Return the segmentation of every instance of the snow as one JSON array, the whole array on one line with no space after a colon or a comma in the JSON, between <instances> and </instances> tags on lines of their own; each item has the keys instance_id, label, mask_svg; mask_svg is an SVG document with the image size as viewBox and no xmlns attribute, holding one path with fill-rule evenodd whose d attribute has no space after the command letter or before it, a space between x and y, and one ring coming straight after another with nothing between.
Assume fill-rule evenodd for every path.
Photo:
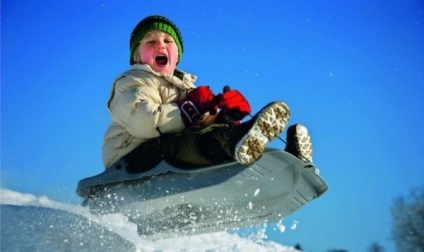
<instances>
[{"instance_id":1,"label":"snow","mask_svg":"<svg viewBox=\"0 0 424 252\"><path fill-rule=\"evenodd\" d=\"M29 249L33 251L41 251L62 249L84 251L112 251L233 251L280 251L285 252L298 250L270 241L266 241L266 225L262 227L251 236L243 237L225 232L214 233L156 241L145 240L138 236L136 225L128 221L125 216L118 214L99 216L92 215L87 209L81 206L62 203L54 201L44 196L37 196L0 188L1 220L1 251ZM281 220L277 226L280 231L284 232L285 228ZM294 222L290 228L296 227L298 222ZM255 194L259 193L259 189Z\"/></svg>"},{"instance_id":2,"label":"snow","mask_svg":"<svg viewBox=\"0 0 424 252\"><path fill-rule=\"evenodd\" d=\"M260 190L261 189L257 188L254 193L254 196L257 196L259 194Z\"/></svg>"}]
</instances>

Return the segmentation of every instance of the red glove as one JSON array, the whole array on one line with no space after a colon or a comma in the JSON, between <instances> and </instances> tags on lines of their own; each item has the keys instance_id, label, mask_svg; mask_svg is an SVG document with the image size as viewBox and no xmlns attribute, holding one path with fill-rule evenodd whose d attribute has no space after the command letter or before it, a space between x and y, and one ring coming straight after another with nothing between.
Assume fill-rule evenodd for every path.
<instances>
[{"instance_id":1,"label":"red glove","mask_svg":"<svg viewBox=\"0 0 424 252\"><path fill-rule=\"evenodd\" d=\"M223 93L218 95L215 99L218 100L217 105L221 110L220 114L223 114L226 119L227 123L234 123L243 119L247 115L251 113L251 108L248 102L244 96L237 90L229 90L229 86L226 86ZM231 122L227 121L231 118Z\"/></svg>"},{"instance_id":2,"label":"red glove","mask_svg":"<svg viewBox=\"0 0 424 252\"><path fill-rule=\"evenodd\" d=\"M187 94L186 99L176 102L181 111L181 115L184 121L186 126L190 126L191 125L200 118L200 116L204 114L209 111L212 114L216 113L216 108L212 105L212 101L215 96L212 91L208 86L200 86L194 89L193 89Z\"/></svg>"}]
</instances>

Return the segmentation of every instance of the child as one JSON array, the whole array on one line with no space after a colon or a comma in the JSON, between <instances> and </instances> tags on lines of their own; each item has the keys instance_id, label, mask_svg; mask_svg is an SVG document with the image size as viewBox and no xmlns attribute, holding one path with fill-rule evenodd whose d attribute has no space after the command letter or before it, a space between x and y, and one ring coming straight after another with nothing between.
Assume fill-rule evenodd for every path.
<instances>
[{"instance_id":1,"label":"child","mask_svg":"<svg viewBox=\"0 0 424 252\"><path fill-rule=\"evenodd\" d=\"M216 96L208 86L194 86L196 76L184 72L175 68L183 56L183 41L179 30L174 23L162 16L149 16L141 21L133 30L130 40L130 69L117 77L114 82L108 106L112 121L105 134L102 150L104 165L107 169L121 159L125 160L128 171L139 172L153 167L164 159L175 166L185 168L198 167L235 160L246 165L253 163L261 156L267 143L278 137L285 127L290 115L289 109L284 102L274 102L267 105L249 121L241 123L241 120L252 112L249 103L238 90L231 90L227 87ZM312 148L306 128L298 124L290 128L286 150L302 159L312 161Z\"/></svg>"}]
</instances>

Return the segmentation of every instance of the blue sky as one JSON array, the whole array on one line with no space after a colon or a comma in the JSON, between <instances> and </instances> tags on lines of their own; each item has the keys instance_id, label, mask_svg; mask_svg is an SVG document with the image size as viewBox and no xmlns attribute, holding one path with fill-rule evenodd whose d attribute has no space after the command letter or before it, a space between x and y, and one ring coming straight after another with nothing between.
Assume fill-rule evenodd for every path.
<instances>
[{"instance_id":1,"label":"blue sky","mask_svg":"<svg viewBox=\"0 0 424 252\"><path fill-rule=\"evenodd\" d=\"M185 51L179 68L199 76L197 84L208 84L217 93L227 84L242 91L256 111L271 100L285 100L292 110L291 123L301 122L309 128L315 147L314 161L331 188L325 195L286 219L287 226L295 220L299 222L296 230L288 230L283 234L269 230L268 238L289 245L299 243L309 251L325 251L331 248L343 248L352 251L364 251L374 240L393 252L393 244L390 240L391 219L389 210L394 197L407 194L411 188L424 185L424 170L419 166L424 148L423 117L424 97L424 3L418 0L380 1L230 1L174 1L170 2L120 1L36 1L10 0L1 2L1 186L22 192L43 195L63 202L80 203L75 193L76 184L81 178L97 174L103 170L100 152L103 133L109 122L106 104L113 79L128 68L129 35L138 21L148 15L161 14L173 20L182 31ZM284 148L284 144L275 140L271 146Z\"/></svg>"}]
</instances>

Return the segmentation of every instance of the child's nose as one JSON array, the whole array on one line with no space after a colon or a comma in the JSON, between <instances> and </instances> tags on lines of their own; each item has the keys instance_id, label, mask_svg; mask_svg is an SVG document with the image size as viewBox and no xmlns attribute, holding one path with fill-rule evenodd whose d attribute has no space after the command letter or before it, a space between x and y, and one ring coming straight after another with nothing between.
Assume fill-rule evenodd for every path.
<instances>
[{"instance_id":1,"label":"child's nose","mask_svg":"<svg viewBox=\"0 0 424 252\"><path fill-rule=\"evenodd\" d=\"M159 41L157 45L158 48L164 48L165 47L165 43L163 41Z\"/></svg>"}]
</instances>

